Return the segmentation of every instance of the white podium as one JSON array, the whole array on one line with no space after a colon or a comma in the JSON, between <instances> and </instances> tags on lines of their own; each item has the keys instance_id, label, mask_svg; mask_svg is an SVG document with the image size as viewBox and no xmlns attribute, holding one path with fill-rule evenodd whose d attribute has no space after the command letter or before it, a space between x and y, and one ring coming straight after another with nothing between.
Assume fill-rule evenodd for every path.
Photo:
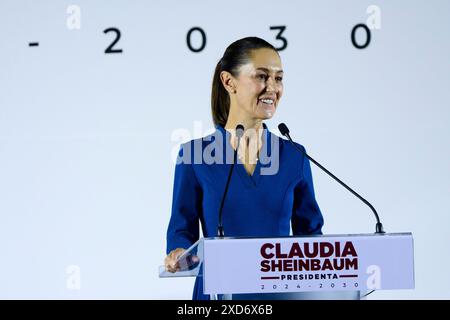
<instances>
[{"instance_id":1,"label":"white podium","mask_svg":"<svg viewBox=\"0 0 450 320\"><path fill-rule=\"evenodd\" d=\"M164 266L160 267L160 277L199 276L203 278L204 293L211 295L212 300L218 297L225 299L246 299L250 297L258 299L360 299L360 294L373 290L414 289L414 256L412 233L390 233L388 234L360 234L301 236L274 238L203 238L190 247L178 260L180 271L174 273L166 272ZM193 261L194 255L199 258Z\"/></svg>"}]
</instances>

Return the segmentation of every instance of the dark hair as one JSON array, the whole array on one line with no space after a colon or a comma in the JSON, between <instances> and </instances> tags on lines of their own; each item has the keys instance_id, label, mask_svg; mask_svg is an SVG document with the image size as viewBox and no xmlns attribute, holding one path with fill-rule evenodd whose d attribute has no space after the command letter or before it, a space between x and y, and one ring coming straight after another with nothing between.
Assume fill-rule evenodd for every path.
<instances>
[{"instance_id":1,"label":"dark hair","mask_svg":"<svg viewBox=\"0 0 450 320\"><path fill-rule=\"evenodd\" d=\"M220 73L223 71L229 71L235 78L238 74L238 70L242 65L247 63L250 59L251 50L266 48L276 50L269 42L257 37L247 37L234 42L227 47L223 56L217 64L214 74L212 83L211 106L213 121L215 125L225 126L228 118L230 103L229 95L222 83L220 77Z\"/></svg>"}]
</instances>

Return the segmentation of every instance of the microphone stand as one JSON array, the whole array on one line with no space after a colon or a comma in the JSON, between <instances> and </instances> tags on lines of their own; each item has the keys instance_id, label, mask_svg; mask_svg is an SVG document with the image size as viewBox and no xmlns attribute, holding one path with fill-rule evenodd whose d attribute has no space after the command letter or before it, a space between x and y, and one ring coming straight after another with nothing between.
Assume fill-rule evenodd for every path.
<instances>
[{"instance_id":1,"label":"microphone stand","mask_svg":"<svg viewBox=\"0 0 450 320\"><path fill-rule=\"evenodd\" d=\"M223 238L224 236L224 231L222 217L223 208L225 201L226 196L228 191L229 185L235 164L237 161L237 154L239 147L241 138L243 135L244 127L240 124L236 126L236 131L235 129L237 140L237 146L235 150L234 151L233 158L233 162L230 169L227 180L224 193L221 202L219 212L219 220L218 224L217 233L218 237Z\"/></svg>"},{"instance_id":2,"label":"microphone stand","mask_svg":"<svg viewBox=\"0 0 450 320\"><path fill-rule=\"evenodd\" d=\"M303 150L296 145L293 141L289 134L289 130L285 124L281 123L278 127L282 135L288 138L288 139L295 148L302 153L311 161L330 176L363 202L371 209L375 216L377 221L376 226L376 234L383 234L385 233L377 212L373 206L365 199L361 196L355 191L342 181L324 167L319 163L311 157Z\"/></svg>"}]
</instances>

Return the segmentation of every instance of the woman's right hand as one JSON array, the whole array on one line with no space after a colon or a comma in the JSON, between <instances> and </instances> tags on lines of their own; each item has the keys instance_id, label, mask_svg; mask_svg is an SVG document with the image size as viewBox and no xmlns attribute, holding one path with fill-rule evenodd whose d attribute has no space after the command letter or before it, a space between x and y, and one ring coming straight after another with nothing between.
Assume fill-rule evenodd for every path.
<instances>
[{"instance_id":1,"label":"woman's right hand","mask_svg":"<svg viewBox=\"0 0 450 320\"><path fill-rule=\"evenodd\" d=\"M186 255L183 259L179 260L179 257L184 254L187 250L182 248L178 248L173 250L166 256L165 261L165 267L168 272L174 273L178 271L184 271L196 268L199 264L200 260L198 256L190 254Z\"/></svg>"},{"instance_id":2,"label":"woman's right hand","mask_svg":"<svg viewBox=\"0 0 450 320\"><path fill-rule=\"evenodd\" d=\"M179 248L172 250L166 257L164 261L165 267L168 272L170 272L174 273L180 270L180 267L177 261L180 256L186 251L184 248Z\"/></svg>"}]
</instances>

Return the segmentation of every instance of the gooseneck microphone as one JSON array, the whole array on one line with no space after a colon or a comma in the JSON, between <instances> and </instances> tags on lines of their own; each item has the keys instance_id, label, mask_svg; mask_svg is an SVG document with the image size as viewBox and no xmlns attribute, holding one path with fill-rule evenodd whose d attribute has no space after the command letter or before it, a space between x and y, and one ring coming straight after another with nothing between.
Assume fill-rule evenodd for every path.
<instances>
[{"instance_id":1,"label":"gooseneck microphone","mask_svg":"<svg viewBox=\"0 0 450 320\"><path fill-rule=\"evenodd\" d=\"M316 161L312 158L303 150L296 145L293 141L289 134L289 130L284 123L280 123L278 127L281 134L287 138L296 149L302 153L311 161L330 176L338 182L354 195L367 205L373 212L375 216L377 221L376 226L376 232L374 233L380 234L384 233L382 224L380 221L378 214L373 206L365 199L347 185L329 171Z\"/></svg>"},{"instance_id":2,"label":"gooseneck microphone","mask_svg":"<svg viewBox=\"0 0 450 320\"><path fill-rule=\"evenodd\" d=\"M224 193L222 197L219 211L219 215L217 233L218 237L224 237L224 231L222 219L222 213L225 200L228 191L229 185L234 167L236 162L237 162L237 153L239 148L241 137L242 137L244 133L244 129L243 125L239 124L238 124L235 129L237 140L237 146L235 150L234 151L233 157L233 161L230 168L227 180L225 187ZM226 141L225 146L227 142Z\"/></svg>"}]
</instances>

